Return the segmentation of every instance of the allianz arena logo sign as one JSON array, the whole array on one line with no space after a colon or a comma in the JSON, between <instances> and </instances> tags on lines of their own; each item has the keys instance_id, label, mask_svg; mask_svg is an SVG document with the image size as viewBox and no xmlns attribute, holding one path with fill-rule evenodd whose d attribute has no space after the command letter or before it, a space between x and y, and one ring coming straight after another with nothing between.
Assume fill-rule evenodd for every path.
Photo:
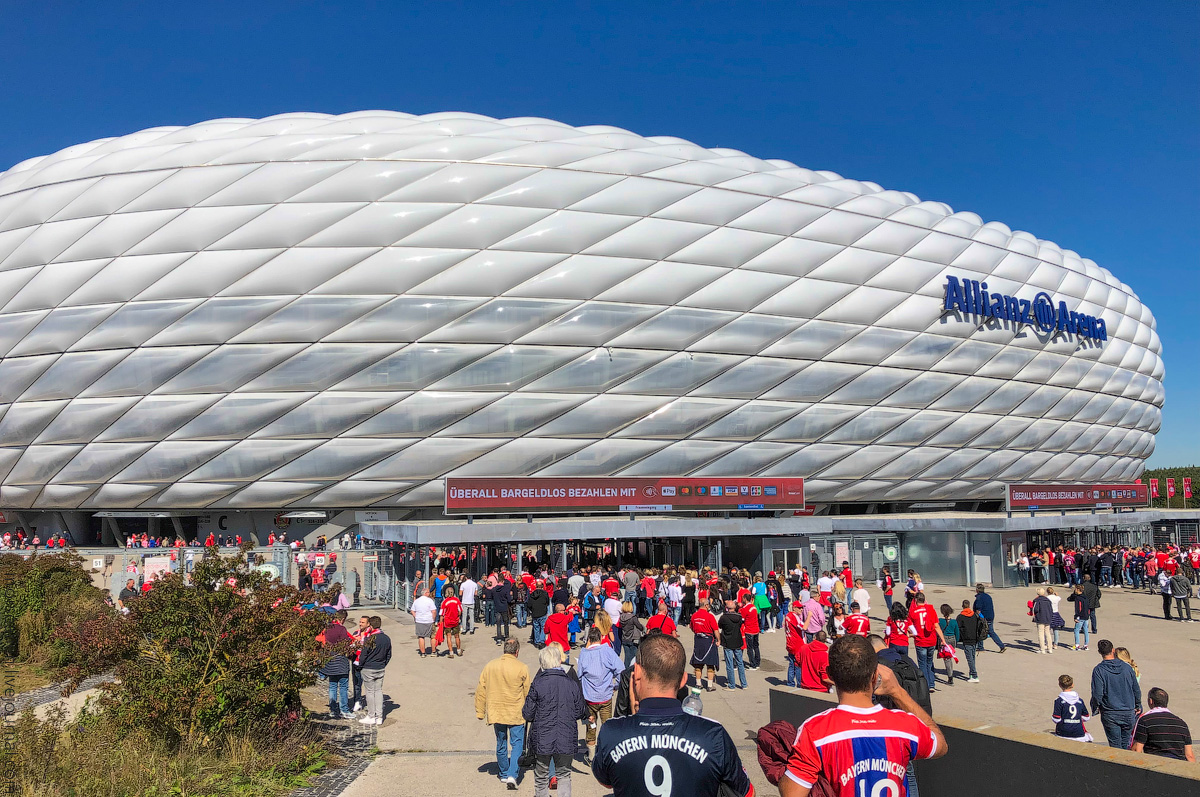
<instances>
[{"instance_id":1,"label":"allianz arena logo sign","mask_svg":"<svg viewBox=\"0 0 1200 797\"><path fill-rule=\"evenodd\" d=\"M1108 340L1106 324L1103 319L1069 310L1065 301L1059 301L1056 305L1053 297L1043 290L1030 300L988 291L988 283L947 275L943 311L956 310L966 315L1010 321L1018 325L1032 325L1046 333L1062 332L1097 341Z\"/></svg>"}]
</instances>

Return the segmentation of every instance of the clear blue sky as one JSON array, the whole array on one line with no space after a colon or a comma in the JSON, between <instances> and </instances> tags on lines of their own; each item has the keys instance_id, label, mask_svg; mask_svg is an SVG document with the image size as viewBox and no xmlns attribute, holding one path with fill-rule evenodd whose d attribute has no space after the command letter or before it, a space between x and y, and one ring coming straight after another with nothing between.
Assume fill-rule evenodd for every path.
<instances>
[{"instance_id":1,"label":"clear blue sky","mask_svg":"<svg viewBox=\"0 0 1200 797\"><path fill-rule=\"evenodd\" d=\"M0 168L76 143L159 125L181 125L221 116L256 117L297 110L332 112L387 108L416 113L459 109L495 116L543 116L575 124L613 124L647 135L672 135L871 181L1006 223L1091 257L1133 287L1156 314L1167 366L1166 418L1151 465L1200 463L1200 355L1197 330L1200 238L1200 4L1178 2L919 3L361 3L113 4L7 4L0 34Z\"/></svg>"}]
</instances>

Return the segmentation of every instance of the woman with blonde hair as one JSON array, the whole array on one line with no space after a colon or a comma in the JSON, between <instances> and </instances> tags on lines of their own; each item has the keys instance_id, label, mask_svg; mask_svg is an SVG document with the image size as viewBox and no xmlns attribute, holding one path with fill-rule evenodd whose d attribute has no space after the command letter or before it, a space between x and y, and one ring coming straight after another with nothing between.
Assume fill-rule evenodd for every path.
<instances>
[{"instance_id":1,"label":"woman with blonde hair","mask_svg":"<svg viewBox=\"0 0 1200 797\"><path fill-rule=\"evenodd\" d=\"M612 646L615 652L620 655L622 649L620 640L614 631L614 627L611 618L606 611L597 611L594 625L600 630L601 640Z\"/></svg>"},{"instance_id":2,"label":"woman with blonde hair","mask_svg":"<svg viewBox=\"0 0 1200 797\"><path fill-rule=\"evenodd\" d=\"M835 579L833 589L833 603L836 605L846 605L847 592L843 582L839 579Z\"/></svg>"},{"instance_id":3,"label":"woman with blonde hair","mask_svg":"<svg viewBox=\"0 0 1200 797\"><path fill-rule=\"evenodd\" d=\"M1140 671L1136 663L1132 658L1130 653L1127 648L1121 647L1114 648L1115 657L1129 664L1133 670L1135 677L1139 684L1141 679Z\"/></svg>"}]
</instances>

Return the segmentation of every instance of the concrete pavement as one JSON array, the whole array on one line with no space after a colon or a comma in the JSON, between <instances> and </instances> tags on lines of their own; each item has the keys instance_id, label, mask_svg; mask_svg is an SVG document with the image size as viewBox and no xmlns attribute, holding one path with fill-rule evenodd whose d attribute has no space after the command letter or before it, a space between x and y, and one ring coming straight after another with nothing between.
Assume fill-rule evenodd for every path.
<instances>
[{"instance_id":1,"label":"concrete pavement","mask_svg":"<svg viewBox=\"0 0 1200 797\"><path fill-rule=\"evenodd\" d=\"M411 618L389 612L383 627L393 638L394 655L383 684L389 707L384 725L378 729L379 756L344 793L348 797L388 797L400 793L431 795L491 794L506 791L496 777L493 730L474 717L473 696L482 666L500 653L487 627L464 639L464 658L418 659ZM1095 636L1087 653L1061 648L1054 656L1037 654L1034 629L1024 605L1034 596L1032 588L994 591L998 633L1011 648L999 655L990 641L977 661L982 683L969 685L961 668L954 687L940 683L933 698L934 712L1037 731L1048 731L1059 674L1072 673L1082 698L1088 699L1091 668L1099 661ZM1200 638L1200 625L1162 621L1160 599L1153 595L1105 589L1098 614L1099 636L1129 648L1142 671L1142 691L1161 685L1172 695L1171 710L1200 729L1200 701L1189 666ZM753 739L756 730L768 722L768 690L786 680L783 632L761 635L762 668L746 674L751 687L747 691L703 693L704 714L723 723L737 744L745 767L760 794L774 794L757 763ZM928 599L936 606L946 602L956 607L974 596L974 589L927 585ZM573 791L584 797L605 794L582 763L576 761ZM530 629L513 630L522 643L520 658L536 673L536 650L526 643ZM881 630L885 611L881 594L872 587L872 628ZM532 772L521 781L520 793L532 794ZM692 636L685 629L680 636L690 652ZM1093 735L1104 738L1096 721ZM1070 633L1059 632L1065 642Z\"/></svg>"}]
</instances>

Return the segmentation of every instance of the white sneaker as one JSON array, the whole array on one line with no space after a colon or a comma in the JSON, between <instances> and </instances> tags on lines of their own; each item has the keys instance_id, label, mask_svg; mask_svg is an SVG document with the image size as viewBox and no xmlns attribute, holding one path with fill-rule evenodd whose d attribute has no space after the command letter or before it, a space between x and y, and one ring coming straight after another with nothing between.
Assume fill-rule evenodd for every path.
<instances>
[{"instance_id":1,"label":"white sneaker","mask_svg":"<svg viewBox=\"0 0 1200 797\"><path fill-rule=\"evenodd\" d=\"M968 681L970 683L977 683L981 682L979 678L975 677L976 678L969 678Z\"/></svg>"},{"instance_id":2,"label":"white sneaker","mask_svg":"<svg viewBox=\"0 0 1200 797\"><path fill-rule=\"evenodd\" d=\"M360 724L369 725L375 724L374 718L367 716L359 719L358 721Z\"/></svg>"},{"instance_id":3,"label":"white sneaker","mask_svg":"<svg viewBox=\"0 0 1200 797\"><path fill-rule=\"evenodd\" d=\"M516 790L518 786L516 779L512 777L504 778L501 782L505 783L509 790Z\"/></svg>"},{"instance_id":4,"label":"white sneaker","mask_svg":"<svg viewBox=\"0 0 1200 797\"><path fill-rule=\"evenodd\" d=\"M352 712L356 713L362 709L362 705L361 701L355 701L354 706L353 704Z\"/></svg>"}]
</instances>

